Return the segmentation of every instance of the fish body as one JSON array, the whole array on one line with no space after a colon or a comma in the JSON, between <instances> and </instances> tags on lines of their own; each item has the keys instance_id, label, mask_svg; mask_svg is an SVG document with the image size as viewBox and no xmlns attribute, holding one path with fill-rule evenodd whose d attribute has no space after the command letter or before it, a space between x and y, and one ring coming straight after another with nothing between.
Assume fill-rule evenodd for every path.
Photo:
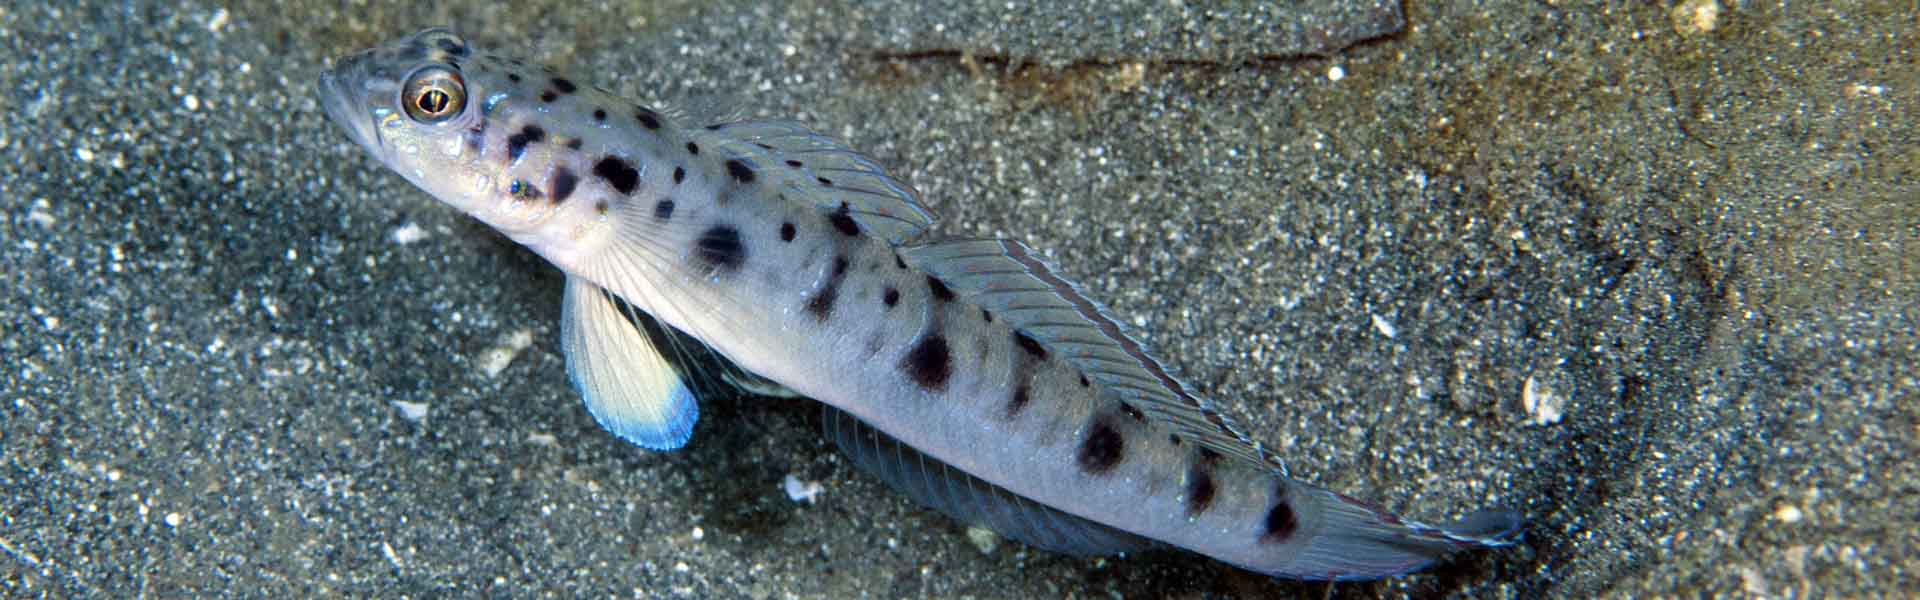
<instances>
[{"instance_id":1,"label":"fish body","mask_svg":"<svg viewBox=\"0 0 1920 600\"><path fill-rule=\"evenodd\" d=\"M1369 579L1408 573L1462 549L1507 546L1521 523L1510 511L1481 511L1444 528L1402 519L1363 502L1289 478L1278 460L1243 436L1125 332L1115 319L1021 243L1007 240L920 241L934 220L914 191L870 159L795 122L767 120L692 123L682 116L641 106L548 70L484 52L448 30L434 28L340 60L319 79L328 115L370 154L431 195L480 219L544 257L568 275L561 329L570 377L598 421L621 438L653 450L677 449L690 438L706 376L684 347L721 365L719 379L759 392L804 396L823 403L827 433L857 463L925 504L1045 549L1097 555L1173 545L1265 574L1300 579Z\"/></svg>"}]
</instances>

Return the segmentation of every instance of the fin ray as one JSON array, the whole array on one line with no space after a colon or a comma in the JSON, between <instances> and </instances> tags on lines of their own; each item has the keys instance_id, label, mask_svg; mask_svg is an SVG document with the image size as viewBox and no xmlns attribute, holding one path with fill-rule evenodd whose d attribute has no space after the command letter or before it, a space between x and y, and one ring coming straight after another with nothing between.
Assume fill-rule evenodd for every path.
<instances>
[{"instance_id":1,"label":"fin ray","mask_svg":"<svg viewBox=\"0 0 1920 600\"><path fill-rule=\"evenodd\" d=\"M1318 580L1355 581L1397 576L1420 570L1455 553L1468 550L1511 546L1519 538L1524 521L1517 512L1500 509L1483 509L1446 526L1435 526L1394 517L1371 505L1327 490L1301 485L1303 494L1322 507L1318 517L1322 523L1289 565L1287 576Z\"/></svg>"},{"instance_id":2,"label":"fin ray","mask_svg":"<svg viewBox=\"0 0 1920 600\"><path fill-rule=\"evenodd\" d=\"M813 204L826 213L844 208L861 229L896 245L920 236L936 221L912 187L893 176L871 158L794 120L749 119L710 125L695 132L707 139L705 143L733 154L755 159L763 168L785 170L794 176L780 178L780 185L788 197Z\"/></svg>"},{"instance_id":3,"label":"fin ray","mask_svg":"<svg viewBox=\"0 0 1920 600\"><path fill-rule=\"evenodd\" d=\"M1055 274L1053 267L1020 242L1012 240L984 239L947 241L902 248L902 255L908 262L940 278L951 290L1004 318L1015 327L1083 370L1089 378L1111 389L1181 436L1215 452L1264 464L1284 475L1285 467L1277 457L1239 431L1139 343L1103 305L1087 297L1078 286Z\"/></svg>"},{"instance_id":4,"label":"fin ray","mask_svg":"<svg viewBox=\"0 0 1920 600\"><path fill-rule=\"evenodd\" d=\"M631 319L632 308L623 311L611 293L579 277L568 276L564 294L561 333L568 374L594 418L603 428L636 445L652 450L671 450L681 447L690 439L698 414L697 396L673 365L663 355L642 326Z\"/></svg>"}]
</instances>

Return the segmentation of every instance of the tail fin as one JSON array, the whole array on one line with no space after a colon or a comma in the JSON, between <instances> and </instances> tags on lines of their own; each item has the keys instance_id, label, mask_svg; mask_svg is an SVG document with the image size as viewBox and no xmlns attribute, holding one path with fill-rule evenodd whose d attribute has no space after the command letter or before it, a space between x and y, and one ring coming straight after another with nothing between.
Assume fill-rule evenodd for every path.
<instances>
[{"instance_id":1,"label":"tail fin","mask_svg":"<svg viewBox=\"0 0 1920 600\"><path fill-rule=\"evenodd\" d=\"M1286 570L1294 577L1344 581L1369 580L1396 576L1418 571L1458 551L1510 546L1518 540L1524 520L1518 512L1500 509L1480 510L1446 526L1437 527L1399 518L1368 503L1326 490L1312 489L1312 495L1320 496L1320 525Z\"/></svg>"}]
</instances>

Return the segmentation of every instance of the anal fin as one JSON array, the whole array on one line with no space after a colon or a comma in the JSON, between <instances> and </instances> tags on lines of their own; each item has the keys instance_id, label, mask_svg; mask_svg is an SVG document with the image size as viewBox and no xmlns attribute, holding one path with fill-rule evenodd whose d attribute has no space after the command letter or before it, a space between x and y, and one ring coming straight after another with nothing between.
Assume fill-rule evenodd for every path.
<instances>
[{"instance_id":1,"label":"anal fin","mask_svg":"<svg viewBox=\"0 0 1920 600\"><path fill-rule=\"evenodd\" d=\"M1138 551L1155 547L1150 540L1043 505L971 475L916 450L860 421L857 417L823 404L823 425L826 435L858 466L875 475L900 492L965 523L985 526L1005 536L1048 551L1083 556Z\"/></svg>"}]
</instances>

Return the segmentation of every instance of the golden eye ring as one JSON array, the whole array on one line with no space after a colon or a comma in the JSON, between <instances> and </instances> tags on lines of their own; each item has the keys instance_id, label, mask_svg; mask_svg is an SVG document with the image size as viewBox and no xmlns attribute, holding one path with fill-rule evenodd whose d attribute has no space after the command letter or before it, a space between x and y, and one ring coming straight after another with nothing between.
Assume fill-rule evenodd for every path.
<instances>
[{"instance_id":1,"label":"golden eye ring","mask_svg":"<svg viewBox=\"0 0 1920 600\"><path fill-rule=\"evenodd\" d=\"M400 102L405 113L416 122L427 123L440 123L459 115L464 109L467 97L464 79L454 70L438 65L420 68L408 78L401 95Z\"/></svg>"}]
</instances>

